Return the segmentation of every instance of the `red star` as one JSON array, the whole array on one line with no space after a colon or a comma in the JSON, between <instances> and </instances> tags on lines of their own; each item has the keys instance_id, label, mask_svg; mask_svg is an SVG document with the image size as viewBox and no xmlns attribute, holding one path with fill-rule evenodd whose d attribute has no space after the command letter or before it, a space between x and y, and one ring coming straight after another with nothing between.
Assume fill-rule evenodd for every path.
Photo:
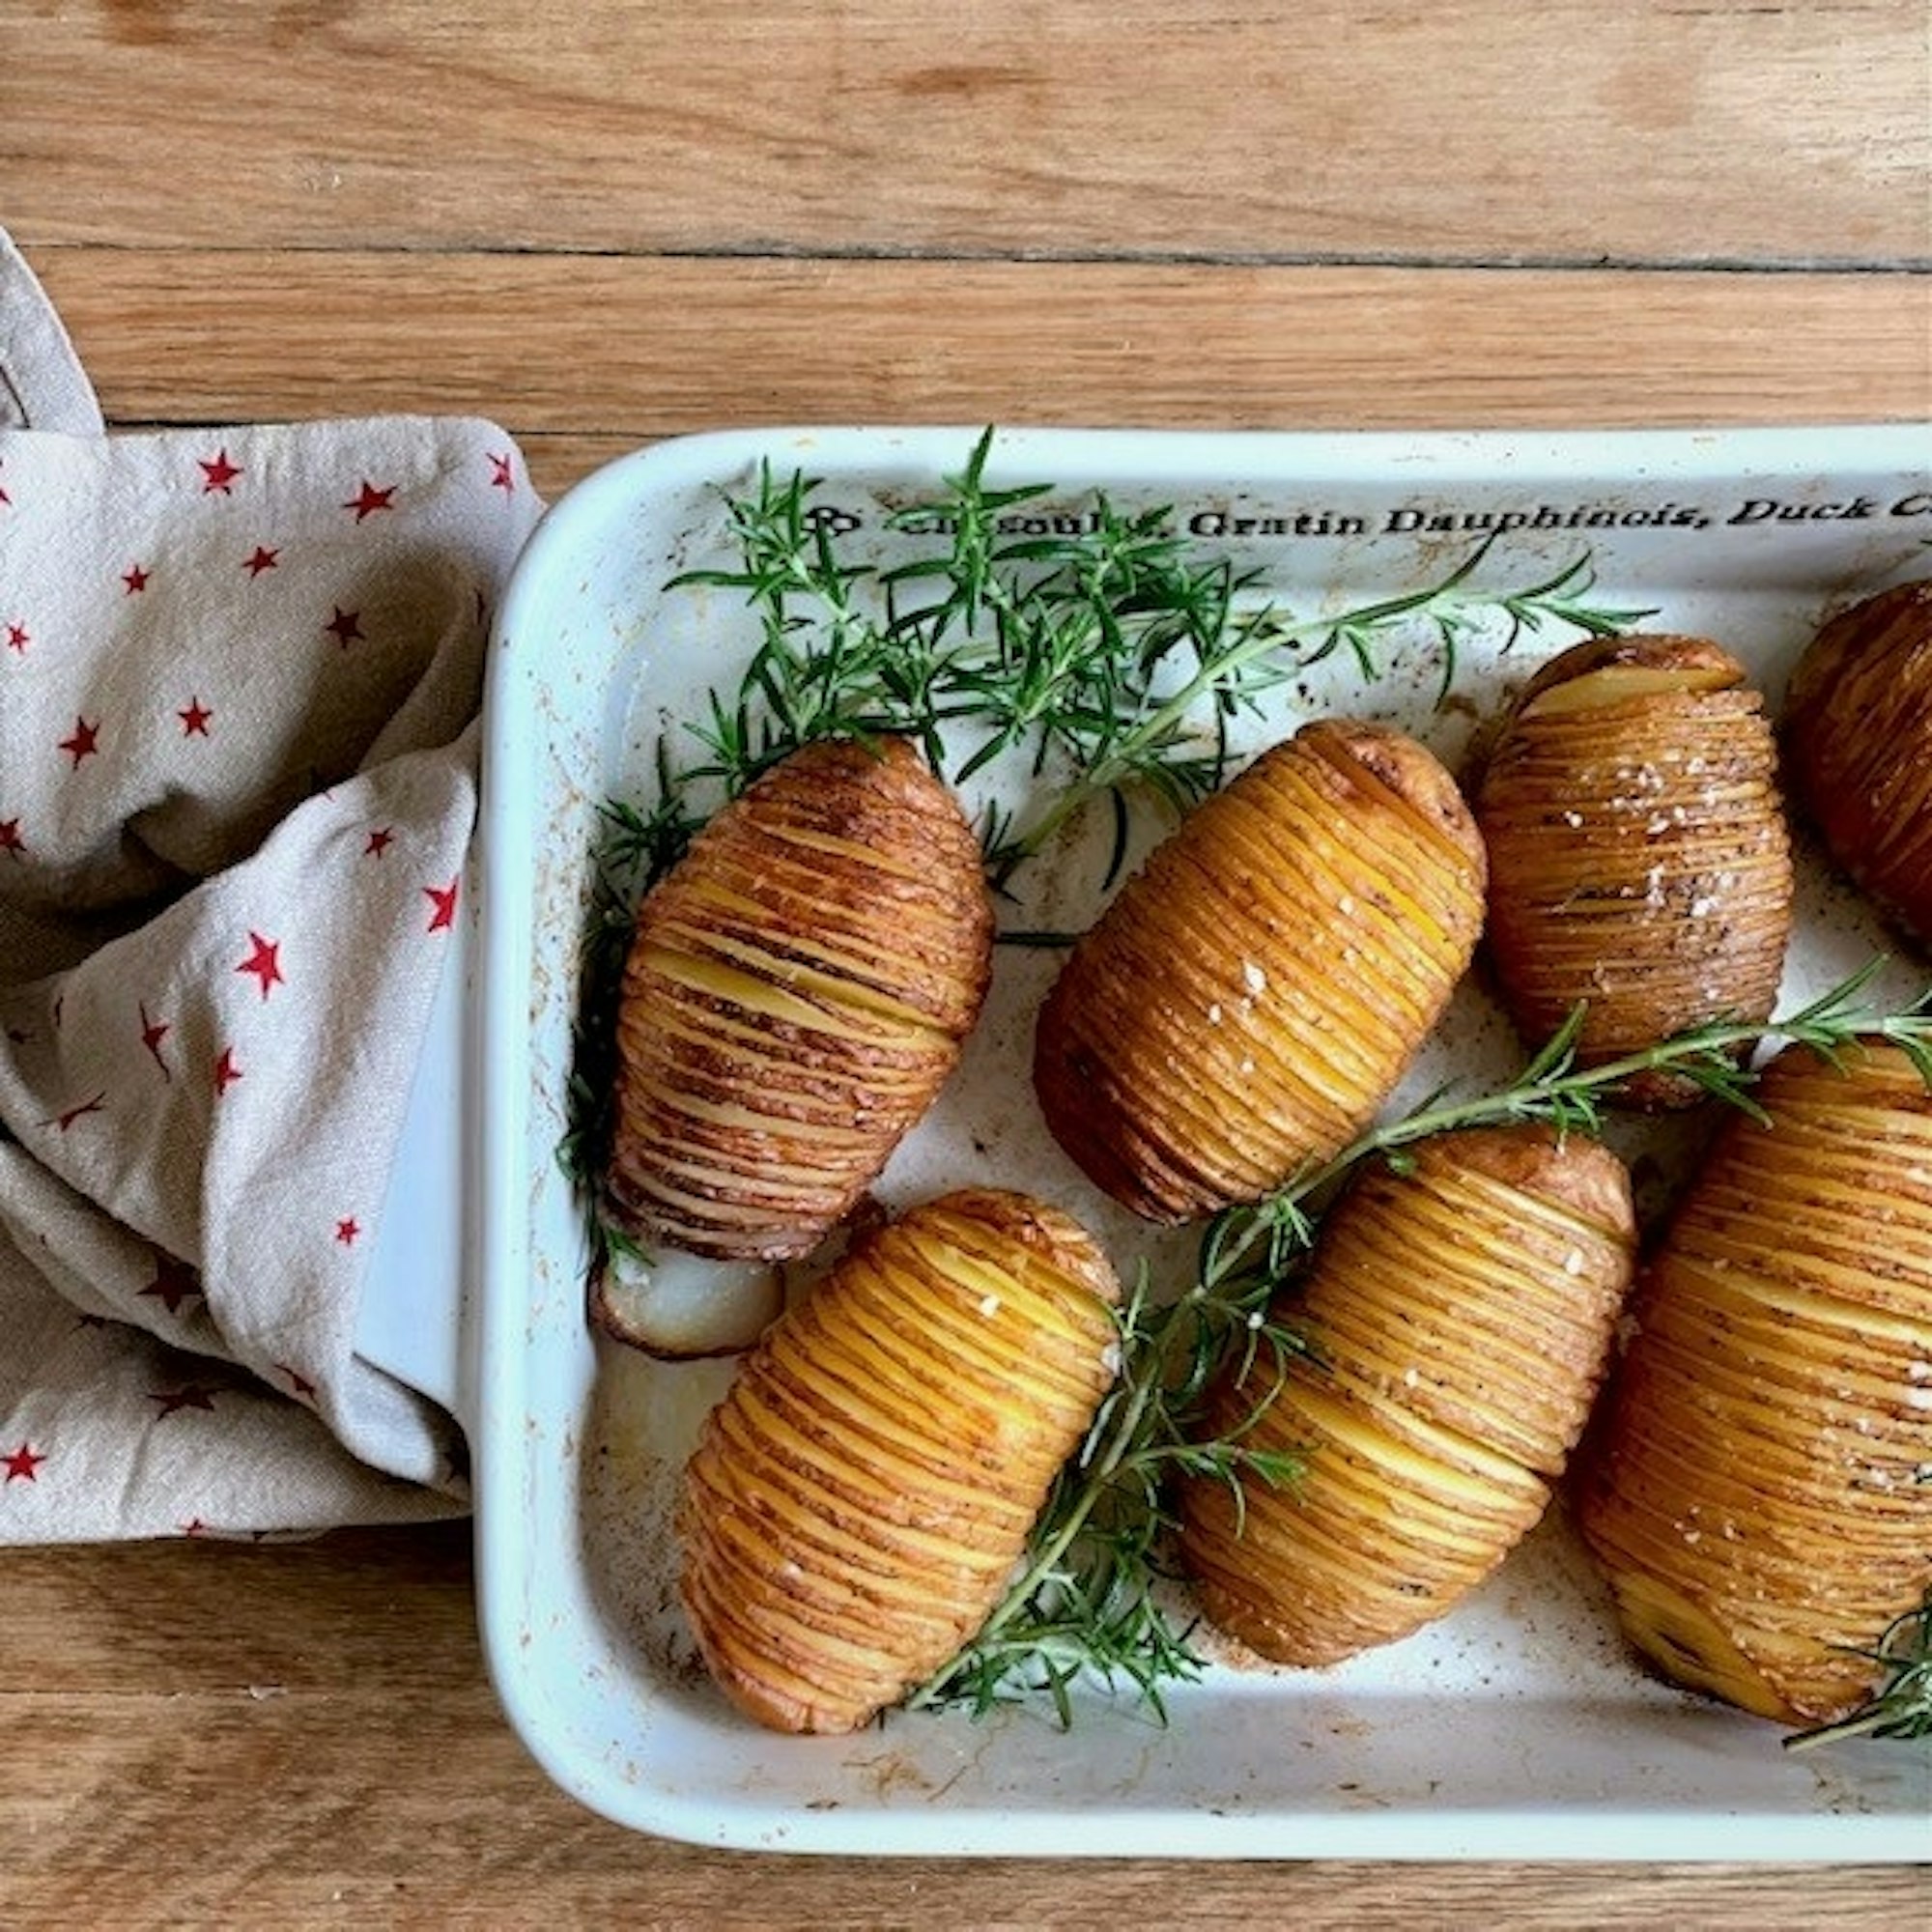
<instances>
[{"instance_id":1,"label":"red star","mask_svg":"<svg viewBox=\"0 0 1932 1932\"><path fill-rule=\"evenodd\" d=\"M215 1392L198 1383L190 1383L171 1391L150 1393L148 1398L161 1405L156 1422L187 1408L213 1413Z\"/></svg>"},{"instance_id":2,"label":"red star","mask_svg":"<svg viewBox=\"0 0 1932 1932\"><path fill-rule=\"evenodd\" d=\"M252 580L265 572L278 567L279 550L258 545L251 554L244 561L242 567L247 570Z\"/></svg>"},{"instance_id":3,"label":"red star","mask_svg":"<svg viewBox=\"0 0 1932 1932\"><path fill-rule=\"evenodd\" d=\"M0 852L7 852L24 858L26 848L20 830L20 819L16 817L0 820Z\"/></svg>"},{"instance_id":4,"label":"red star","mask_svg":"<svg viewBox=\"0 0 1932 1932\"><path fill-rule=\"evenodd\" d=\"M152 1017L145 1009L145 1002L136 1003L142 1023L141 1040L144 1047L151 1055L166 1079L171 1080L171 1073L160 1052L161 1044L171 1030L171 1023Z\"/></svg>"},{"instance_id":5,"label":"red star","mask_svg":"<svg viewBox=\"0 0 1932 1932\"><path fill-rule=\"evenodd\" d=\"M208 726L213 715L212 710L201 705L197 695L191 696L189 705L177 711L176 715L183 722L183 736L210 736Z\"/></svg>"},{"instance_id":6,"label":"red star","mask_svg":"<svg viewBox=\"0 0 1932 1932\"><path fill-rule=\"evenodd\" d=\"M98 753L99 720L91 724L82 716L77 716L75 727L70 737L59 742L57 749L67 752L71 757L73 769L77 769L85 757Z\"/></svg>"},{"instance_id":7,"label":"red star","mask_svg":"<svg viewBox=\"0 0 1932 1932\"><path fill-rule=\"evenodd\" d=\"M423 887L422 891L431 900L435 908L426 930L432 932L453 928L460 887L460 875L453 877L447 888Z\"/></svg>"},{"instance_id":8,"label":"red star","mask_svg":"<svg viewBox=\"0 0 1932 1932\"><path fill-rule=\"evenodd\" d=\"M318 1393L317 1384L289 1364L278 1362L273 1365L276 1371L288 1378L292 1393L300 1398L311 1399Z\"/></svg>"},{"instance_id":9,"label":"red star","mask_svg":"<svg viewBox=\"0 0 1932 1932\"><path fill-rule=\"evenodd\" d=\"M243 473L242 467L232 464L224 445L213 460L199 459L197 464L204 471L203 494L221 494L226 497L232 496L232 483Z\"/></svg>"},{"instance_id":10,"label":"red star","mask_svg":"<svg viewBox=\"0 0 1932 1932\"><path fill-rule=\"evenodd\" d=\"M393 829L385 826L369 831L363 856L383 857L394 838Z\"/></svg>"},{"instance_id":11,"label":"red star","mask_svg":"<svg viewBox=\"0 0 1932 1932\"><path fill-rule=\"evenodd\" d=\"M52 1125L64 1135L83 1117L104 1112L105 1090L93 1097L43 1122L42 1125Z\"/></svg>"},{"instance_id":12,"label":"red star","mask_svg":"<svg viewBox=\"0 0 1932 1932\"><path fill-rule=\"evenodd\" d=\"M6 641L8 647L16 653L23 655L32 640L30 633L24 624L17 621L10 621L7 627Z\"/></svg>"},{"instance_id":13,"label":"red star","mask_svg":"<svg viewBox=\"0 0 1932 1932\"><path fill-rule=\"evenodd\" d=\"M230 1086L243 1077L242 1070L235 1059L232 1047L224 1046L213 1069L213 1079L216 1097L224 1095Z\"/></svg>"},{"instance_id":14,"label":"red star","mask_svg":"<svg viewBox=\"0 0 1932 1932\"><path fill-rule=\"evenodd\" d=\"M352 1247L361 1231L359 1224L351 1216L338 1220L335 1229L334 1238L337 1243Z\"/></svg>"},{"instance_id":15,"label":"red star","mask_svg":"<svg viewBox=\"0 0 1932 1932\"><path fill-rule=\"evenodd\" d=\"M341 505L345 510L353 510L358 525L370 515L394 508L393 498L397 485L379 489L365 478L361 483L357 495Z\"/></svg>"},{"instance_id":16,"label":"red star","mask_svg":"<svg viewBox=\"0 0 1932 1932\"><path fill-rule=\"evenodd\" d=\"M22 1441L15 1451L0 1457L0 1463L5 1468L4 1484L9 1485L17 1479L36 1483L38 1467L48 1459L44 1454L35 1452L29 1442Z\"/></svg>"},{"instance_id":17,"label":"red star","mask_svg":"<svg viewBox=\"0 0 1932 1932\"><path fill-rule=\"evenodd\" d=\"M252 949L250 955L235 967L239 974L253 974L259 980L262 1000L268 1000L272 985L286 982L278 962L279 942L269 940L251 929L248 934Z\"/></svg>"},{"instance_id":18,"label":"red star","mask_svg":"<svg viewBox=\"0 0 1932 1932\"><path fill-rule=\"evenodd\" d=\"M516 487L511 457L507 454L499 455L492 453L487 457L492 469L491 487L502 489L507 496L514 494Z\"/></svg>"},{"instance_id":19,"label":"red star","mask_svg":"<svg viewBox=\"0 0 1932 1932\"><path fill-rule=\"evenodd\" d=\"M363 640L364 635L359 626L359 611L345 611L338 606L332 606L332 618L324 629L335 637L339 646L345 648L353 641Z\"/></svg>"},{"instance_id":20,"label":"red star","mask_svg":"<svg viewBox=\"0 0 1932 1932\"><path fill-rule=\"evenodd\" d=\"M190 1264L157 1249L155 1257L156 1271L155 1279L139 1292L140 1297L160 1299L170 1315L177 1314L185 1302L204 1294L196 1271Z\"/></svg>"},{"instance_id":21,"label":"red star","mask_svg":"<svg viewBox=\"0 0 1932 1932\"><path fill-rule=\"evenodd\" d=\"M144 591L150 580L151 573L137 562L122 575L126 595L133 595Z\"/></svg>"},{"instance_id":22,"label":"red star","mask_svg":"<svg viewBox=\"0 0 1932 1932\"><path fill-rule=\"evenodd\" d=\"M180 1533L185 1537L202 1537L210 1533L209 1525L197 1516L180 1525Z\"/></svg>"}]
</instances>

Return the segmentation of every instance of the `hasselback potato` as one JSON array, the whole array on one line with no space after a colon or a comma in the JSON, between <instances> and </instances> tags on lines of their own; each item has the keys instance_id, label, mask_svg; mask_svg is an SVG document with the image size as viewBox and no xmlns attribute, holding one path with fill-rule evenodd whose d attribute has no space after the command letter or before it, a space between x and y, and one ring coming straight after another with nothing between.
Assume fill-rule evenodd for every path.
<instances>
[{"instance_id":1,"label":"hasselback potato","mask_svg":"<svg viewBox=\"0 0 1932 1932\"><path fill-rule=\"evenodd\" d=\"M1472 800L1491 857L1487 947L1502 999L1522 1037L1537 1045L1554 1034L1578 1003L1588 1003L1577 1057L1587 1066L1619 1058L1720 1013L1768 1019L1776 997L1792 918L1793 877L1789 841L1777 789L1776 746L1762 701L1735 658L1703 639L1655 636L1591 639L1554 657L1528 684L1495 740ZM1681 1075L1647 1073L1627 1084L1620 1097L1643 1106L1688 1104L1703 1091Z\"/></svg>"},{"instance_id":2,"label":"hasselback potato","mask_svg":"<svg viewBox=\"0 0 1932 1932\"><path fill-rule=\"evenodd\" d=\"M1244 1442L1303 1455L1306 1476L1292 1490L1245 1482L1239 1502L1225 1483L1198 1477L1182 1485L1180 1552L1207 1616L1266 1659L1320 1665L1403 1636L1447 1611L1488 1575L1542 1515L1599 1386L1631 1274L1635 1235L1627 1173L1614 1154L1586 1137L1527 1126L1451 1132L1417 1145L1408 1173L1378 1166L1360 1177L1327 1218L1301 1293L1274 1312L1305 1337L1313 1356L1292 1358L1280 1389ZM1264 1356L1216 1389L1214 1425L1232 1429L1267 1394L1276 1366Z\"/></svg>"},{"instance_id":3,"label":"hasselback potato","mask_svg":"<svg viewBox=\"0 0 1932 1932\"><path fill-rule=\"evenodd\" d=\"M1920 942L1932 947L1932 579L1882 591L1835 616L1822 627L1793 672L1782 719L1788 770L1796 800L1843 869Z\"/></svg>"},{"instance_id":4,"label":"hasselback potato","mask_svg":"<svg viewBox=\"0 0 1932 1932\"><path fill-rule=\"evenodd\" d=\"M890 737L871 745L822 741L791 754L718 814L639 907L619 998L613 1139L605 1186L611 1217L640 1239L724 1260L777 1260L806 1253L847 1213L952 1069L989 983L992 918L976 839L956 802L907 742Z\"/></svg>"},{"instance_id":5,"label":"hasselback potato","mask_svg":"<svg viewBox=\"0 0 1932 1932\"><path fill-rule=\"evenodd\" d=\"M971 1189L944 1197L860 1239L814 1293L770 1327L703 1428L675 1513L684 1553L680 1591L708 1668L732 1700L759 1722L787 1731L844 1732L862 1723L949 1662L984 1621L1018 1557L1058 1468L1078 1444L1117 1369L1116 1279L1096 1243L1068 1216L1017 1194Z\"/></svg>"},{"instance_id":6,"label":"hasselback potato","mask_svg":"<svg viewBox=\"0 0 1932 1932\"><path fill-rule=\"evenodd\" d=\"M1033 1077L1048 1124L1068 1154L1111 1196L1151 1220L1178 1221L1264 1194L1347 1143L1381 1103L1437 1018L1470 959L1482 922L1483 845L1454 780L1423 746L1387 726L1327 719L1270 749L1185 820L1072 950L1038 1015Z\"/></svg>"},{"instance_id":7,"label":"hasselback potato","mask_svg":"<svg viewBox=\"0 0 1932 1932\"><path fill-rule=\"evenodd\" d=\"M1732 1117L1678 1206L1634 1302L1637 1328L1615 1378L1605 1422L1579 1462L1581 1527L1611 1587L1626 1634L1665 1676L1784 1721L1828 1720L1857 1704L1871 1686L1875 1666L1859 1656L1932 1581L1932 1094L1902 1052L1877 1047L1838 1068L1796 1045L1771 1063L1757 1091L1772 1124Z\"/></svg>"}]
</instances>

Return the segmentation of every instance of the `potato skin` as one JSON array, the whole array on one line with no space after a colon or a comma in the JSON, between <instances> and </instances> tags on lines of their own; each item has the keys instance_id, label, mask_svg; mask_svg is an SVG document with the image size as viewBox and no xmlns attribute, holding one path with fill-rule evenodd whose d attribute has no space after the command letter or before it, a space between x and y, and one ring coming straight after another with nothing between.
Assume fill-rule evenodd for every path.
<instances>
[{"instance_id":1,"label":"potato skin","mask_svg":"<svg viewBox=\"0 0 1932 1932\"><path fill-rule=\"evenodd\" d=\"M1775 1719L1807 1723L1840 1717L1867 1694L1876 1671L1851 1649L1871 1646L1892 1617L1918 1605L1932 1574L1932 1097L1903 1053L1877 1047L1838 1070L1796 1045L1770 1064L1756 1092L1774 1124L1730 1117L1675 1211L1634 1300L1634 1332L1578 1468L1580 1527L1610 1586L1626 1636L1663 1675Z\"/></svg>"},{"instance_id":2,"label":"potato skin","mask_svg":"<svg viewBox=\"0 0 1932 1932\"><path fill-rule=\"evenodd\" d=\"M1486 947L1500 995L1520 1034L1534 1046L1552 1037L1578 1003L1588 1003L1577 1057L1584 1065L1603 1065L1723 1012L1762 1021L1773 1011L1791 928L1794 882L1789 839L1777 787L1776 744L1762 704L1736 660L1711 641L1668 635L1591 639L1552 658L1527 685L1494 741L1472 800L1492 861ZM1616 1097L1638 1107L1683 1106L1702 1098L1702 1089L1683 1076L1650 1072L1626 1083Z\"/></svg>"},{"instance_id":3,"label":"potato skin","mask_svg":"<svg viewBox=\"0 0 1932 1932\"><path fill-rule=\"evenodd\" d=\"M849 1211L952 1070L989 985L993 921L976 839L956 802L905 740L886 738L869 747L843 741L810 744L775 767L718 815L639 906L620 995L614 1132L605 1189L611 1215L640 1240L724 1260L780 1260L806 1254Z\"/></svg>"},{"instance_id":4,"label":"potato skin","mask_svg":"<svg viewBox=\"0 0 1932 1932\"><path fill-rule=\"evenodd\" d=\"M1490 1574L1542 1515L1597 1392L1633 1269L1635 1231L1627 1172L1600 1143L1524 1126L1452 1132L1418 1145L1411 1173L1366 1171L1328 1217L1298 1299L1285 1295L1273 1313L1306 1337L1314 1359L1294 1359L1249 1444L1303 1454L1306 1475L1292 1492L1246 1480L1240 1512L1226 1485L1197 1478L1182 1486L1180 1553L1208 1619L1272 1662L1320 1665L1401 1637L1448 1611ZM1216 1392L1216 1423L1233 1427L1268 1392L1275 1367L1261 1359Z\"/></svg>"},{"instance_id":5,"label":"potato skin","mask_svg":"<svg viewBox=\"0 0 1932 1932\"><path fill-rule=\"evenodd\" d=\"M1441 1012L1472 954L1482 920L1485 855L1455 781L1420 743L1382 725L1324 719L1270 749L1185 820L1074 947L1041 1009L1036 1034L1034 1082L1048 1124L1065 1151L1112 1197L1150 1220L1175 1222L1261 1196L1348 1143L1378 1107Z\"/></svg>"},{"instance_id":6,"label":"potato skin","mask_svg":"<svg viewBox=\"0 0 1932 1932\"><path fill-rule=\"evenodd\" d=\"M1825 623L1796 667L1786 694L1782 724L1789 781L1802 812L1817 829L1833 859L1921 948L1932 947L1932 579L1880 591Z\"/></svg>"},{"instance_id":7,"label":"potato skin","mask_svg":"<svg viewBox=\"0 0 1932 1932\"><path fill-rule=\"evenodd\" d=\"M942 1197L860 1239L814 1293L770 1327L703 1428L676 1507L683 1601L709 1670L734 1704L762 1724L786 1732L850 1731L944 1666L973 1635L996 1603L1062 1462L1077 1447L1116 1372L1118 1281L1096 1242L1066 1214L1020 1195L976 1188Z\"/></svg>"}]
</instances>

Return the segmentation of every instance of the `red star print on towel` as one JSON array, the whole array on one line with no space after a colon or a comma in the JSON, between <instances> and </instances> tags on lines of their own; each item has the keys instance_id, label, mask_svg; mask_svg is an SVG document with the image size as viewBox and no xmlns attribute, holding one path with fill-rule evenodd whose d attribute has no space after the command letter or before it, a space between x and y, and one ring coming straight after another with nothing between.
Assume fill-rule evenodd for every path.
<instances>
[{"instance_id":1,"label":"red star print on towel","mask_svg":"<svg viewBox=\"0 0 1932 1932\"><path fill-rule=\"evenodd\" d=\"M149 1392L149 1399L161 1405L156 1422L188 1409L213 1413L215 1392L199 1383L190 1383L172 1390Z\"/></svg>"},{"instance_id":2,"label":"red star print on towel","mask_svg":"<svg viewBox=\"0 0 1932 1932\"><path fill-rule=\"evenodd\" d=\"M37 1453L29 1442L23 1440L14 1451L0 1457L0 1463L5 1469L4 1485L9 1485L17 1480L36 1483L38 1467L49 1460L44 1453Z\"/></svg>"},{"instance_id":3,"label":"red star print on towel","mask_svg":"<svg viewBox=\"0 0 1932 1932\"><path fill-rule=\"evenodd\" d=\"M137 1002L137 1009L142 1024L140 1038L144 1048L154 1060L164 1079L171 1081L171 1072L160 1051L161 1046L171 1030L171 1023L150 1015L143 1002Z\"/></svg>"},{"instance_id":4,"label":"red star print on towel","mask_svg":"<svg viewBox=\"0 0 1932 1932\"><path fill-rule=\"evenodd\" d=\"M59 742L57 749L69 753L72 761L71 768L76 770L86 757L97 754L99 721L89 722L82 716L77 716L72 734Z\"/></svg>"},{"instance_id":5,"label":"red star print on towel","mask_svg":"<svg viewBox=\"0 0 1932 1932\"><path fill-rule=\"evenodd\" d=\"M121 580L125 587L125 595L134 595L145 591L152 574L137 561L122 574Z\"/></svg>"},{"instance_id":6,"label":"red star print on towel","mask_svg":"<svg viewBox=\"0 0 1932 1932\"><path fill-rule=\"evenodd\" d=\"M460 887L460 875L453 877L447 888L422 887L423 894L432 901L435 909L425 930L432 932L453 928Z\"/></svg>"},{"instance_id":7,"label":"red star print on towel","mask_svg":"<svg viewBox=\"0 0 1932 1932\"><path fill-rule=\"evenodd\" d=\"M395 485L380 489L364 477L356 496L341 504L342 509L355 512L355 522L359 525L369 516L381 511L394 510Z\"/></svg>"},{"instance_id":8,"label":"red star print on towel","mask_svg":"<svg viewBox=\"0 0 1932 1932\"><path fill-rule=\"evenodd\" d=\"M492 454L487 457L492 469L490 487L501 489L506 496L514 494L516 488L511 458L508 454Z\"/></svg>"},{"instance_id":9,"label":"red star print on towel","mask_svg":"<svg viewBox=\"0 0 1932 1932\"><path fill-rule=\"evenodd\" d=\"M287 983L278 962L279 942L270 940L251 929L248 935L252 951L235 969L238 974L251 974L258 979L262 1000L267 1000L273 985Z\"/></svg>"},{"instance_id":10,"label":"red star print on towel","mask_svg":"<svg viewBox=\"0 0 1932 1932\"><path fill-rule=\"evenodd\" d=\"M6 646L17 655L23 655L32 641L31 635L24 623L17 621L10 621L6 628Z\"/></svg>"},{"instance_id":11,"label":"red star print on towel","mask_svg":"<svg viewBox=\"0 0 1932 1932\"><path fill-rule=\"evenodd\" d=\"M363 856L383 857L394 839L393 828L385 826L369 831Z\"/></svg>"},{"instance_id":12,"label":"red star print on towel","mask_svg":"<svg viewBox=\"0 0 1932 1932\"><path fill-rule=\"evenodd\" d=\"M105 1089L89 1099L43 1121L41 1124L53 1126L62 1134L68 1133L80 1119L105 1112Z\"/></svg>"},{"instance_id":13,"label":"red star print on towel","mask_svg":"<svg viewBox=\"0 0 1932 1932\"><path fill-rule=\"evenodd\" d=\"M339 646L346 649L352 641L363 640L364 635L359 625L359 611L345 611L338 606L332 606L331 620L322 628L335 638Z\"/></svg>"},{"instance_id":14,"label":"red star print on towel","mask_svg":"<svg viewBox=\"0 0 1932 1932\"><path fill-rule=\"evenodd\" d=\"M197 694L191 696L187 706L177 710L176 715L182 722L184 737L209 737L209 724L213 714L211 709L202 705Z\"/></svg>"},{"instance_id":15,"label":"red star print on towel","mask_svg":"<svg viewBox=\"0 0 1932 1932\"><path fill-rule=\"evenodd\" d=\"M156 1278L139 1292L140 1297L160 1299L170 1315L178 1314L187 1300L201 1296L203 1293L196 1270L189 1264L163 1251L156 1250Z\"/></svg>"},{"instance_id":16,"label":"red star print on towel","mask_svg":"<svg viewBox=\"0 0 1932 1932\"><path fill-rule=\"evenodd\" d=\"M288 1379L292 1393L298 1398L305 1400L313 1399L318 1391L317 1384L288 1363L278 1362L273 1365L276 1371Z\"/></svg>"},{"instance_id":17,"label":"red star print on towel","mask_svg":"<svg viewBox=\"0 0 1932 1932\"><path fill-rule=\"evenodd\" d=\"M229 1088L243 1077L243 1070L236 1060L232 1047L224 1045L215 1065L213 1076L216 1097L224 1096Z\"/></svg>"},{"instance_id":18,"label":"red star print on towel","mask_svg":"<svg viewBox=\"0 0 1932 1932\"><path fill-rule=\"evenodd\" d=\"M17 816L0 821L0 852L8 853L18 859L24 858L26 851L25 842L20 830L20 819Z\"/></svg>"},{"instance_id":19,"label":"red star print on towel","mask_svg":"<svg viewBox=\"0 0 1932 1932\"><path fill-rule=\"evenodd\" d=\"M258 545L252 553L243 562L242 567L247 571L252 579L278 567L279 553L277 549Z\"/></svg>"},{"instance_id":20,"label":"red star print on towel","mask_svg":"<svg viewBox=\"0 0 1932 1932\"><path fill-rule=\"evenodd\" d=\"M233 494L232 485L243 472L242 467L232 464L224 445L213 459L197 459L198 465L204 475L202 494L219 494L229 497Z\"/></svg>"},{"instance_id":21,"label":"red star print on towel","mask_svg":"<svg viewBox=\"0 0 1932 1932\"><path fill-rule=\"evenodd\" d=\"M352 1215L338 1220L335 1227L334 1241L345 1246L353 1246L357 1237L362 1231L358 1223Z\"/></svg>"}]
</instances>

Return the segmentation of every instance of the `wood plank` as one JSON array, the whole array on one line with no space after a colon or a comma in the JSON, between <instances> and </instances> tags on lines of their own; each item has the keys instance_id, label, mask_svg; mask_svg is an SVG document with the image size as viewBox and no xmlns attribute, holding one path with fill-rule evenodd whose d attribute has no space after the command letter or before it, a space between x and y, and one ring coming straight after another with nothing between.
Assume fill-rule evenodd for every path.
<instances>
[{"instance_id":1,"label":"wood plank","mask_svg":"<svg viewBox=\"0 0 1932 1932\"><path fill-rule=\"evenodd\" d=\"M386 254L48 249L32 253L115 422L176 423L410 411L488 414L531 442L540 487L552 490L620 448L691 430L771 422L928 421L1292 428L1932 419L1932 279L1895 276L1229 268L1151 265L428 257Z\"/></svg>"},{"instance_id":2,"label":"wood plank","mask_svg":"<svg viewBox=\"0 0 1932 1932\"><path fill-rule=\"evenodd\" d=\"M1746 1866L1248 1864L753 1859L646 1840L597 1819L546 1782L496 1712L472 1634L466 1525L355 1532L276 1548L170 1542L111 1549L10 1553L0 1571L9 1639L0 1648L0 1916L10 1923L610 1924L632 1913L650 1924L1036 1924L1100 1927L1127 1917L1184 1926L1252 1918L1325 1927L1489 1925L1506 1886L1512 1925L1879 1928L1911 1921L1925 1893L1912 1870L1808 1867L1766 1875Z\"/></svg>"},{"instance_id":3,"label":"wood plank","mask_svg":"<svg viewBox=\"0 0 1932 1932\"><path fill-rule=\"evenodd\" d=\"M31 1L0 11L0 170L14 233L30 243L860 253L1514 262L1892 263L1932 260L1932 70L1922 0L1665 0L1644 7L1451 0L1426 7L1292 0L1231 9L1215 0L967 0L943 10L855 0L801 8L750 0L673 8L581 0L563 17L518 0L319 0L239 12L224 0Z\"/></svg>"}]
</instances>

